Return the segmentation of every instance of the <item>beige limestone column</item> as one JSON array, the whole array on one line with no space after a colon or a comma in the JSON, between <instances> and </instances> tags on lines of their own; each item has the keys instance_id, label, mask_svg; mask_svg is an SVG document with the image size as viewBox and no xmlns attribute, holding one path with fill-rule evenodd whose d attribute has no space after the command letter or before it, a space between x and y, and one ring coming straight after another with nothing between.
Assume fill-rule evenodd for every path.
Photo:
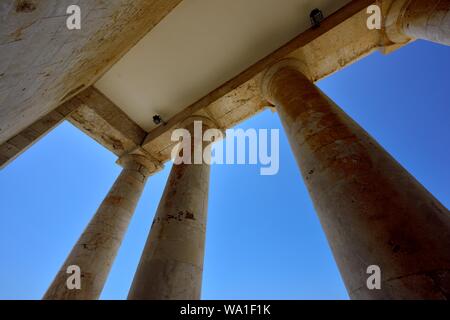
<instances>
[{"instance_id":1,"label":"beige limestone column","mask_svg":"<svg viewBox=\"0 0 450 320\"><path fill-rule=\"evenodd\" d=\"M296 61L286 60L272 67L266 73L261 87L268 100L276 106L303 177L351 298L357 299L450 299L450 212L437 200L356 123L350 118L303 74L306 69ZM381 290L368 290L367 281L373 271L368 275L368 266L377 265L381 268Z\"/></svg>"},{"instance_id":2,"label":"beige limestone column","mask_svg":"<svg viewBox=\"0 0 450 320\"><path fill-rule=\"evenodd\" d=\"M157 211L128 296L129 300L195 300L200 299L201 291L207 217L208 196L210 169L209 164L183 164L174 164ZM205 147L199 136L196 140L196 144L192 138L191 155L195 154L193 149ZM193 137L195 131L191 120L186 127ZM191 119L195 120L202 120L203 130L211 126L206 119Z\"/></svg>"},{"instance_id":3,"label":"beige limestone column","mask_svg":"<svg viewBox=\"0 0 450 320\"><path fill-rule=\"evenodd\" d=\"M389 39L395 43L404 43L412 39L422 39L446 45L450 45L450 0L393 0L386 19L386 33Z\"/></svg>"},{"instance_id":4,"label":"beige limestone column","mask_svg":"<svg viewBox=\"0 0 450 320\"><path fill-rule=\"evenodd\" d=\"M45 300L91 300L98 299L102 290L136 207L149 175L161 169L159 164L142 155L128 155L120 159L118 163L124 167L122 171L92 219L77 242L44 296ZM81 271L81 290L67 288L67 279L71 276L67 272L69 266L78 266Z\"/></svg>"}]
</instances>

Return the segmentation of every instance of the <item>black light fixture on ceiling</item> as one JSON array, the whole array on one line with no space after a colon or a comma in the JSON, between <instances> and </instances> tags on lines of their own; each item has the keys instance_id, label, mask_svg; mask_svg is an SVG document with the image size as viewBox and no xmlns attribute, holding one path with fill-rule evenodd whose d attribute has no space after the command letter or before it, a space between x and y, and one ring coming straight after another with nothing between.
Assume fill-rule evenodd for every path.
<instances>
[{"instance_id":1,"label":"black light fixture on ceiling","mask_svg":"<svg viewBox=\"0 0 450 320\"><path fill-rule=\"evenodd\" d=\"M162 118L160 115L157 114L153 116L153 121L155 125L159 125L161 124L165 125L167 124Z\"/></svg>"},{"instance_id":2,"label":"black light fixture on ceiling","mask_svg":"<svg viewBox=\"0 0 450 320\"><path fill-rule=\"evenodd\" d=\"M320 27L321 22L325 19L324 18L322 11L316 8L317 9L312 10L310 14L311 24L313 28L317 28Z\"/></svg>"}]
</instances>

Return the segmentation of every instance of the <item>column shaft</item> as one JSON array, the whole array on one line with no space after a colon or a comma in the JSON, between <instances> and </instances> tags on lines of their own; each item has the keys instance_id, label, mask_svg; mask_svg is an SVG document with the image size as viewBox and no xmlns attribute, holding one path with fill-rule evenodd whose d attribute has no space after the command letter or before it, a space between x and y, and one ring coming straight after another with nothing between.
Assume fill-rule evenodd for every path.
<instances>
[{"instance_id":1,"label":"column shaft","mask_svg":"<svg viewBox=\"0 0 450 320\"><path fill-rule=\"evenodd\" d=\"M193 300L200 299L205 245L210 168L209 164L174 164L157 211L137 270L127 299L150 300ZM194 130L189 130L192 134Z\"/></svg>"},{"instance_id":2,"label":"column shaft","mask_svg":"<svg viewBox=\"0 0 450 320\"><path fill-rule=\"evenodd\" d=\"M267 73L263 89L271 102L275 104L297 161L349 293L353 299L444 299L450 297L450 212L421 185L372 138L295 67L274 67ZM382 290L369 290L367 286L367 268L374 264L381 268Z\"/></svg>"},{"instance_id":3,"label":"column shaft","mask_svg":"<svg viewBox=\"0 0 450 320\"><path fill-rule=\"evenodd\" d=\"M124 168L90 222L73 248L45 295L44 299L51 300L76 299L89 300L98 299L100 295L129 224L144 187L150 171L139 163L129 159L124 165ZM69 290L66 283L70 274L67 274L67 268L73 265L78 266L81 270L81 290Z\"/></svg>"}]
</instances>

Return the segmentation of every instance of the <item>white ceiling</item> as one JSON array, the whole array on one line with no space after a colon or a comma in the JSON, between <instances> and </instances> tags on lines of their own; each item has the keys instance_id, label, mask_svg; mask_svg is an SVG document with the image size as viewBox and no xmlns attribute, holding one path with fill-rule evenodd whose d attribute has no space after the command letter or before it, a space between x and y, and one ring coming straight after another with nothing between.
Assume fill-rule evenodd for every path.
<instances>
[{"instance_id":1,"label":"white ceiling","mask_svg":"<svg viewBox=\"0 0 450 320\"><path fill-rule=\"evenodd\" d=\"M147 131L155 127L151 118L158 113L166 120L196 101L310 27L309 13L315 8L321 9L326 16L351 1L347 0L184 0L157 26L150 32L96 83L96 87L112 100L116 104L132 119Z\"/></svg>"}]
</instances>

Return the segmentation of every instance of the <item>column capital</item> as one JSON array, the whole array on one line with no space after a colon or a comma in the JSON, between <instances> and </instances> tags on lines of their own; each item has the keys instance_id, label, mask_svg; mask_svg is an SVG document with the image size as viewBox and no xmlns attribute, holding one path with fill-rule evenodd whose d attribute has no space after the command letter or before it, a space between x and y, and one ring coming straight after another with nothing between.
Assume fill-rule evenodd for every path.
<instances>
[{"instance_id":1,"label":"column capital","mask_svg":"<svg viewBox=\"0 0 450 320\"><path fill-rule=\"evenodd\" d=\"M394 43L403 44L415 39L421 39L434 42L445 45L450 46L450 0L397 0L393 1L386 17L385 32L390 41Z\"/></svg>"},{"instance_id":2,"label":"column capital","mask_svg":"<svg viewBox=\"0 0 450 320\"><path fill-rule=\"evenodd\" d=\"M394 43L403 44L413 40L406 35L403 29L403 21L407 8L411 1L409 0L397 0L392 2L388 10L384 26L386 35L390 41Z\"/></svg>"},{"instance_id":3,"label":"column capital","mask_svg":"<svg viewBox=\"0 0 450 320\"><path fill-rule=\"evenodd\" d=\"M307 64L302 61L298 59L292 58L288 58L279 61L267 69L263 74L260 85L261 91L263 98L267 99L271 103L273 103L272 94L271 96L270 87L271 82L273 79L274 75L283 69L292 69L297 71L301 73L307 77L312 83L313 81L312 76L309 68Z\"/></svg>"},{"instance_id":4,"label":"column capital","mask_svg":"<svg viewBox=\"0 0 450 320\"><path fill-rule=\"evenodd\" d=\"M133 169L138 171L142 173L146 177L151 175L163 169L164 165L159 161L142 148L138 148L122 156L117 160L117 164L121 165L125 169Z\"/></svg>"}]
</instances>

